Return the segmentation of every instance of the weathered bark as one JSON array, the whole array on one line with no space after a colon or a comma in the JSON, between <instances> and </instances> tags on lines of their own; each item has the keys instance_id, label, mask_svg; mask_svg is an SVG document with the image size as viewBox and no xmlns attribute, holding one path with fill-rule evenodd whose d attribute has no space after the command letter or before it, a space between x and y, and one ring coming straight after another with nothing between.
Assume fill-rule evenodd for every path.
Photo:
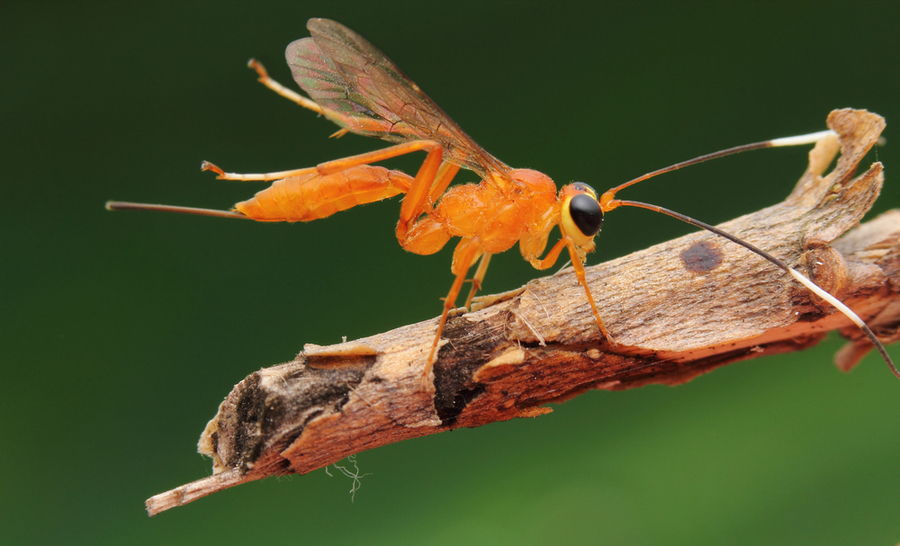
<instances>
[{"instance_id":1,"label":"weathered bark","mask_svg":"<svg viewBox=\"0 0 900 546\"><path fill-rule=\"evenodd\" d=\"M368 338L330 347L306 346L294 361L255 372L235 386L201 436L199 450L214 459L214 475L148 499L147 510L152 515L233 485L273 475L309 472L359 452L385 444L460 427L473 427L517 417L534 417L551 411L545 404L562 402L590 389L622 390L654 383L677 385L723 365L764 355L804 349L817 343L830 330L839 329L852 342L836 356L841 369L850 369L871 346L845 316L821 302L782 271L743 248L702 231L588 269L588 281L616 346L602 339L583 292L570 268L501 296L484 298L480 310L452 317L445 329L433 380L423 381L422 372L435 332L436 318ZM810 154L809 168L785 202L726 223L719 227L776 255L848 304L886 341L896 340L900 314L900 211L891 211L835 240L861 220L879 194L883 179L881 164L875 163L860 177L853 178L857 165L885 127L881 117L862 111L843 110L831 113L827 122L841 137L820 142ZM833 172L822 176L840 146L842 154Z\"/></svg>"}]
</instances>

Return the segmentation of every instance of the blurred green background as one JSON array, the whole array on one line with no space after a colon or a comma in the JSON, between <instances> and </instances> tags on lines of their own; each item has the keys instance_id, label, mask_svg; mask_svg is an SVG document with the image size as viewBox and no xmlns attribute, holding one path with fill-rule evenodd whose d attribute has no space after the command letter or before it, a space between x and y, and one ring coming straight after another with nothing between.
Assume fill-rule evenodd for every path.
<instances>
[{"instance_id":1,"label":"blurred green background","mask_svg":"<svg viewBox=\"0 0 900 546\"><path fill-rule=\"evenodd\" d=\"M0 2L0 163L3 175L0 346L2 352L0 538L4 544L566 544L896 544L900 541L899 384L872 354L852 374L840 374L830 363L839 338L806 352L729 366L678 388L656 386L620 393L592 392L556 408L552 415L422 438L359 454L363 483L351 504L349 479L319 472L243 485L150 519L143 510L144 498L210 474L210 461L194 453L198 435L232 386L256 369L289 360L308 342L328 344L435 317L451 280L449 250L428 258L406 254L392 236L400 205L395 201L367 206L307 225L275 225L161 214L106 212L103 203L115 199L225 208L262 187L218 180L197 168L204 158L232 171L254 172L302 167L384 145L364 137L326 138L336 127L264 89L244 65L254 55L283 83L292 83L282 52L289 41L306 36L309 17L331 17L356 30L388 54L477 141L508 164L546 171L560 184L579 179L602 189L658 167L733 145L820 130L830 109L853 106L900 121L900 6L896 3L721 3L297 2L172 2L168 3ZM688 169L631 189L627 197L657 202L714 224L780 201L805 169L806 148L758 152ZM642 210L609 215L593 264L690 231L674 221ZM486 293L512 289L539 275L515 251L496 257L486 281ZM886 163L887 184L875 212L898 206L900 150L888 126L889 145L870 155ZM414 170L418 156L394 164Z\"/></svg>"}]
</instances>

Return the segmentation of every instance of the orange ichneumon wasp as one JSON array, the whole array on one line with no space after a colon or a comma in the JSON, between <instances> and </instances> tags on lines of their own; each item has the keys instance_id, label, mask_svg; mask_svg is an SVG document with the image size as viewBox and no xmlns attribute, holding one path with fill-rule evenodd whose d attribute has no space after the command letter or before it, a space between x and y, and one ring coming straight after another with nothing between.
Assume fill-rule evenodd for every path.
<instances>
[{"instance_id":1,"label":"orange ichneumon wasp","mask_svg":"<svg viewBox=\"0 0 900 546\"><path fill-rule=\"evenodd\" d=\"M774 256L717 228L656 205L617 199L616 192L646 179L707 160L754 149L814 143L835 133L828 131L755 143L723 150L654 171L613 188L599 196L589 185L576 181L559 190L548 176L532 169L512 169L480 147L381 51L344 25L325 19L311 19L307 26L312 36L292 42L285 52L295 80L310 98L305 97L272 80L260 63L250 60L262 83L275 92L327 118L341 127L336 136L349 132L397 143L384 149L319 164L315 167L262 174L231 174L204 160L201 169L215 172L221 180L274 181L271 186L228 211L120 202L106 203L109 210L155 210L264 221L311 221L366 203L404 194L395 235L405 250L422 255L435 254L454 237L461 238L455 249L450 272L456 277L444 302L442 315L422 375L429 379L446 322L472 266L479 261L465 305L468 309L486 273L491 255L519 245L523 258L540 271L553 266L565 248L601 333L611 344L615 343L605 326L587 284L583 265L587 253L593 252L604 214L620 206L639 207L666 214L731 240L773 263L847 316L865 333L899 379L900 375L880 341L865 323L840 301ZM370 164L417 151L426 151L426 158L415 176ZM461 167L481 176L481 182L448 187ZM552 229L559 225L561 236L542 259Z\"/></svg>"}]
</instances>

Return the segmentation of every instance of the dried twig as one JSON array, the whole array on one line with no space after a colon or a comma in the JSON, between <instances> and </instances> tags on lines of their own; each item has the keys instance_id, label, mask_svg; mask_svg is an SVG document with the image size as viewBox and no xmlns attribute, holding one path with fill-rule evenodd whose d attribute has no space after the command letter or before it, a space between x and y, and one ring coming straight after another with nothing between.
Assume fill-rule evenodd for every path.
<instances>
[{"instance_id":1,"label":"dried twig","mask_svg":"<svg viewBox=\"0 0 900 546\"><path fill-rule=\"evenodd\" d=\"M846 318L820 302L780 270L731 243L701 231L589 269L588 280L617 346L611 347L601 338L583 292L570 270L531 282L514 292L484 300L481 310L453 317L447 325L432 384L424 385L421 376L437 320L410 325L376 336L331 347L308 346L294 361L253 373L234 388L200 438L199 450L214 459L214 475L150 498L146 507L152 515L233 485L273 475L309 472L373 447L447 430L548 413L547 402L562 402L590 389L620 390L655 383L677 385L725 364L769 354L805 349L822 339L828 330L840 329L852 342L836 356L841 369L850 369L870 347ZM840 134L841 157L831 174L822 176L838 149L837 141L822 141L810 154L810 166L787 201L719 226L788 262L847 303L886 341L896 340L900 314L900 295L894 289L900 282L900 211L891 211L835 240L859 221L877 197L883 181L882 166L876 162L861 176L853 178L857 165L885 127L881 117L862 111L842 110L831 113L828 125Z\"/></svg>"}]
</instances>

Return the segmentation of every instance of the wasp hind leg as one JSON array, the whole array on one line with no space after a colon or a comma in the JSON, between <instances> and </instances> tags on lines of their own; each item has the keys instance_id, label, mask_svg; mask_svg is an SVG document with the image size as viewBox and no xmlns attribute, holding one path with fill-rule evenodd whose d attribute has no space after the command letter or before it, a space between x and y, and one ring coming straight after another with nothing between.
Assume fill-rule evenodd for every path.
<instances>
[{"instance_id":1,"label":"wasp hind leg","mask_svg":"<svg viewBox=\"0 0 900 546\"><path fill-rule=\"evenodd\" d=\"M484 252L479 239L462 239L455 249L451 271L457 276L444 302L442 314L426 364L422 374L423 381L427 383L432 381L432 372L441 338L450 310L454 308L455 302L466 279L466 275L473 264Z\"/></svg>"},{"instance_id":2,"label":"wasp hind leg","mask_svg":"<svg viewBox=\"0 0 900 546\"><path fill-rule=\"evenodd\" d=\"M466 300L464 307L467 309L471 309L472 301L475 295L482 287L482 283L487 271L491 256L493 256L489 253L485 252L482 256L475 274L471 280L472 286Z\"/></svg>"}]
</instances>

